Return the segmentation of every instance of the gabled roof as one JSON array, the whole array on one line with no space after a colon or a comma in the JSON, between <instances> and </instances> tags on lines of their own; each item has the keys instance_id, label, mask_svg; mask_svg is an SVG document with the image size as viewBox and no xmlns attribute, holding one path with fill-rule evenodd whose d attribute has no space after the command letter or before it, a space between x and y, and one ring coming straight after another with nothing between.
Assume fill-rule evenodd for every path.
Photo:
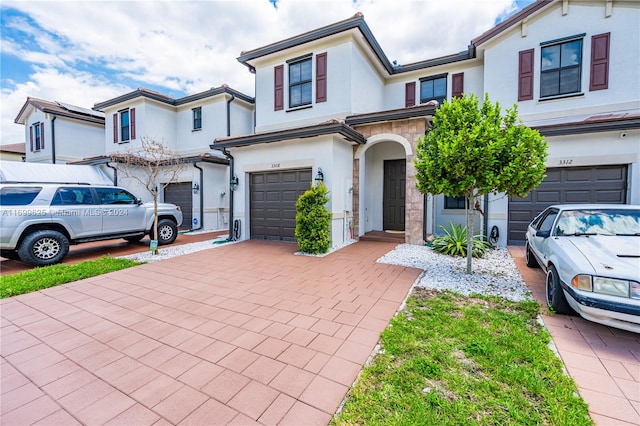
<instances>
[{"instance_id":1,"label":"gabled roof","mask_svg":"<svg viewBox=\"0 0 640 426\"><path fill-rule=\"evenodd\" d=\"M527 6L521 10L482 34L479 36L471 40L471 44L476 47L490 40L513 26L523 19L546 7L547 6L557 0L536 0L535 2Z\"/></svg>"},{"instance_id":2,"label":"gabled roof","mask_svg":"<svg viewBox=\"0 0 640 426\"><path fill-rule=\"evenodd\" d=\"M280 142L290 140L335 134L339 135L348 141L358 144L362 144L366 143L366 138L349 126L338 120L329 120L329 121L314 125L268 132L231 137L223 137L214 139L214 143L210 145L210 149L221 150L225 148L241 147L266 143Z\"/></svg>"},{"instance_id":3,"label":"gabled roof","mask_svg":"<svg viewBox=\"0 0 640 426\"><path fill-rule=\"evenodd\" d=\"M45 113L49 113L57 116L61 116L65 117L98 124L104 124L104 113L97 111L93 111L85 108L79 107L66 103L49 101L30 97L29 96L14 121L17 124L22 124L23 117L27 111L29 107L35 108Z\"/></svg>"},{"instance_id":4,"label":"gabled roof","mask_svg":"<svg viewBox=\"0 0 640 426\"><path fill-rule=\"evenodd\" d=\"M381 64L390 75L398 74L476 58L476 47L500 34L525 18L544 8L557 0L537 0L520 11L471 41L467 49L458 53L402 65L391 64L366 23L362 13L358 13L352 17L326 26L261 47L248 51L243 51L237 60L246 66L253 72L255 68L250 64L252 60L330 36L355 29L359 30Z\"/></svg>"},{"instance_id":5,"label":"gabled roof","mask_svg":"<svg viewBox=\"0 0 640 426\"><path fill-rule=\"evenodd\" d=\"M3 152L19 154L25 154L26 147L24 141L23 143L19 143L9 144L0 145L0 152Z\"/></svg>"},{"instance_id":6,"label":"gabled roof","mask_svg":"<svg viewBox=\"0 0 640 426\"><path fill-rule=\"evenodd\" d=\"M176 106L226 93L244 101L252 104L256 101L251 97L231 88L225 84L216 88L212 88L206 91L176 99L148 89L143 88L139 88L134 91L130 92L109 100L94 104L94 110L99 110L138 98L142 98L151 99L172 106Z\"/></svg>"}]
</instances>

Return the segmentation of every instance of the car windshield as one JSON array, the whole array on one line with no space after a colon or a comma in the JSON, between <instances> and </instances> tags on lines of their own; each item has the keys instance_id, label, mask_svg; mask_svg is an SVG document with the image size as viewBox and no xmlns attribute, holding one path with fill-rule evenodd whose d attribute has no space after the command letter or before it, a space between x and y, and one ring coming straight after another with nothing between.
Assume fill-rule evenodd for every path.
<instances>
[{"instance_id":1,"label":"car windshield","mask_svg":"<svg viewBox=\"0 0 640 426\"><path fill-rule=\"evenodd\" d=\"M608 235L640 235L640 210L597 210L572 210L562 211L558 219L553 235L561 236L564 235L593 235L597 234Z\"/></svg>"}]
</instances>

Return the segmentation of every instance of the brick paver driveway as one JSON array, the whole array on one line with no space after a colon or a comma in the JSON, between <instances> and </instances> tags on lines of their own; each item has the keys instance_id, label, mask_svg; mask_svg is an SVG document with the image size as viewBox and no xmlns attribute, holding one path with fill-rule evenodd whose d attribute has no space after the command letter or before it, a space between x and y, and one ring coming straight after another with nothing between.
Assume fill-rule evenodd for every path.
<instances>
[{"instance_id":1,"label":"brick paver driveway","mask_svg":"<svg viewBox=\"0 0 640 426\"><path fill-rule=\"evenodd\" d=\"M394 243L359 242L323 258L295 256L296 244L249 241L137 267L2 301L1 356L1 420L2 425L43 424L124 424L128 425L175 424L327 424L375 346L379 335L402 303L420 270L374 263L378 257L394 248Z\"/></svg>"}]
</instances>

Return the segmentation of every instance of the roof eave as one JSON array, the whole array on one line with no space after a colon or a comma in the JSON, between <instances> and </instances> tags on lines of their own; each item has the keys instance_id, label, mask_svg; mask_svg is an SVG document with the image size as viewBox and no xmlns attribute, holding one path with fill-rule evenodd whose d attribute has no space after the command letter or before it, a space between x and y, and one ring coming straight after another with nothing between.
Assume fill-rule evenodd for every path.
<instances>
[{"instance_id":1,"label":"roof eave","mask_svg":"<svg viewBox=\"0 0 640 426\"><path fill-rule=\"evenodd\" d=\"M314 30L265 46L246 52L242 52L237 59L238 61L249 68L252 72L256 68L248 62L258 58L276 53L294 47L353 29L358 29L363 35L365 39L388 73L392 74L394 71L393 67L388 59L366 23L362 14L358 13L351 18Z\"/></svg>"},{"instance_id":2,"label":"roof eave","mask_svg":"<svg viewBox=\"0 0 640 426\"><path fill-rule=\"evenodd\" d=\"M605 121L583 122L578 122L555 125L539 126L534 126L533 128L539 131L542 136L563 136L588 133L631 130L640 129L640 118L634 117L635 118L624 120Z\"/></svg>"},{"instance_id":3,"label":"roof eave","mask_svg":"<svg viewBox=\"0 0 640 426\"><path fill-rule=\"evenodd\" d=\"M358 144L362 144L366 143L366 138L358 132L347 125L343 123L332 123L278 131L231 138L216 138L213 143L208 146L212 149L221 150L228 148L234 148L269 143L280 142L290 140L314 137L333 134L339 134L346 140Z\"/></svg>"}]
</instances>

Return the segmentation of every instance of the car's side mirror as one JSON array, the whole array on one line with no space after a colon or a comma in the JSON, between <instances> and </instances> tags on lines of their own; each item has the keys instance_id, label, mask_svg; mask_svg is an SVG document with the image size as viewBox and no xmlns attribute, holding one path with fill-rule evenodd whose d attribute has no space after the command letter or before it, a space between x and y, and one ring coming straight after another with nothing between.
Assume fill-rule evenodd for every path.
<instances>
[{"instance_id":1,"label":"car's side mirror","mask_svg":"<svg viewBox=\"0 0 640 426\"><path fill-rule=\"evenodd\" d=\"M143 203L143 202L140 198L136 198L136 204L138 205L142 205Z\"/></svg>"},{"instance_id":2,"label":"car's side mirror","mask_svg":"<svg viewBox=\"0 0 640 426\"><path fill-rule=\"evenodd\" d=\"M550 236L550 230L539 230L536 232L536 236L539 237L546 238Z\"/></svg>"}]
</instances>

